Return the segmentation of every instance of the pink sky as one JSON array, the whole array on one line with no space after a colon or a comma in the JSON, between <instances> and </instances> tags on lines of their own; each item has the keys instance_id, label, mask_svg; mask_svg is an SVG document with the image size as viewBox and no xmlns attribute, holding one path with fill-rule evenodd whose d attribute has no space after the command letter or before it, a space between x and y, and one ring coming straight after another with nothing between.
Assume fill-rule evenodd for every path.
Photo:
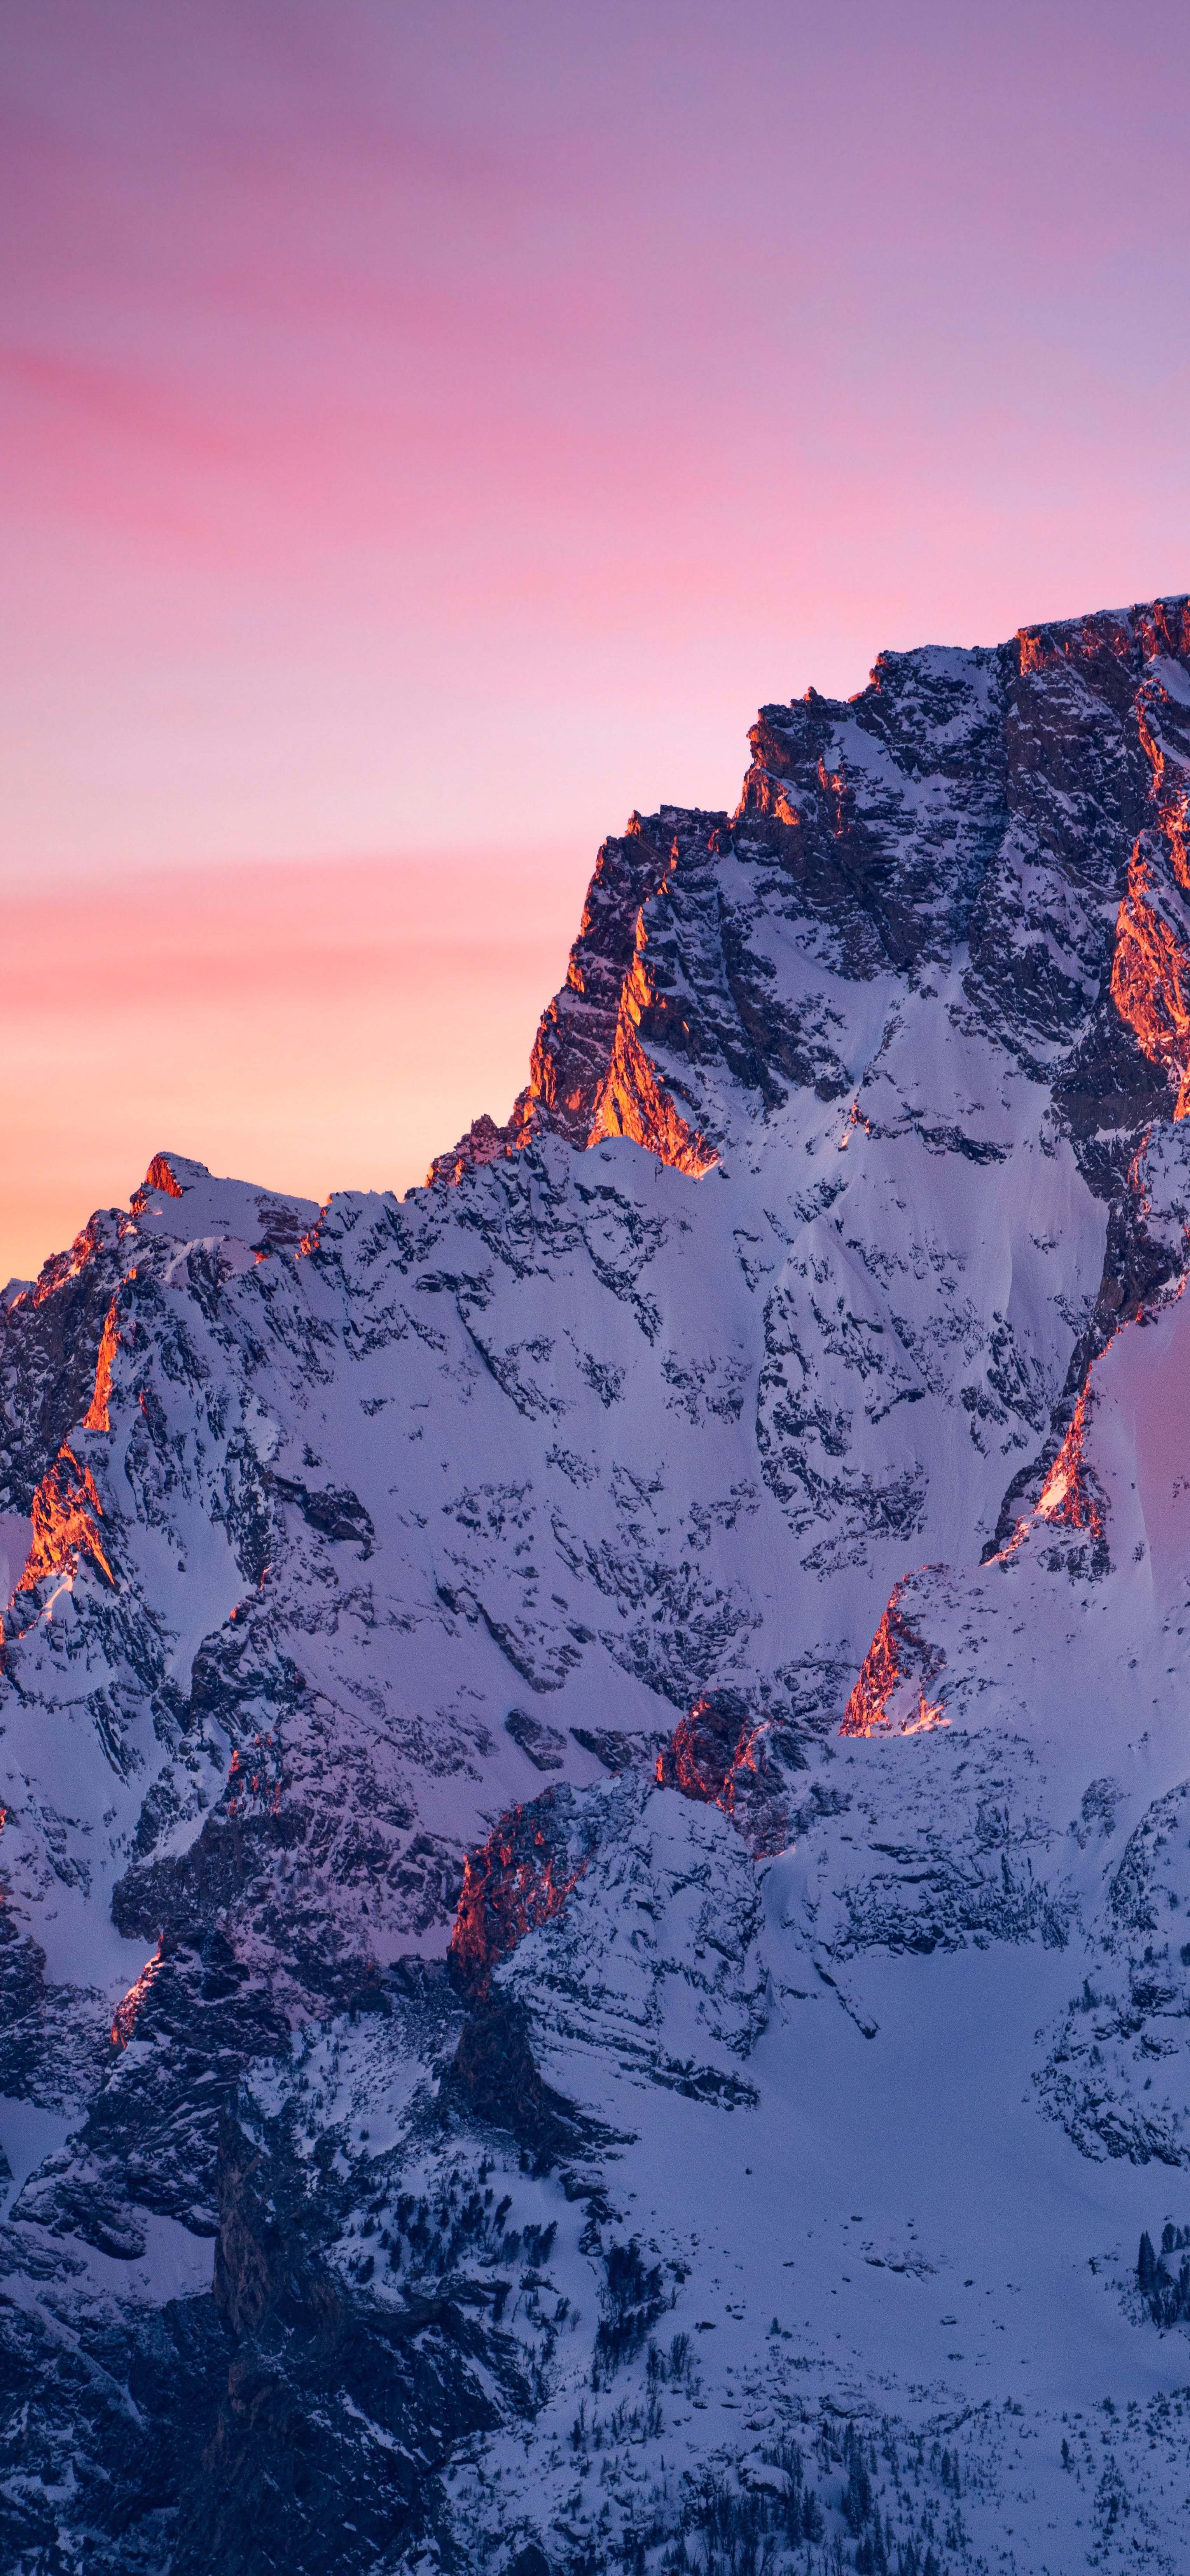
<instances>
[{"instance_id":1,"label":"pink sky","mask_svg":"<svg viewBox=\"0 0 1190 2576\"><path fill-rule=\"evenodd\" d=\"M0 1276L31 1271L101 1201L125 1196L158 1144L319 1196L342 1182L405 1186L480 1107L502 1113L522 1077L539 1004L559 977L589 858L634 804L735 802L756 703L815 685L850 692L883 645L996 639L1024 621L1186 587L1190 22L1183 7L839 0L839 6L446 0L0 0L0 224L4 241L1 706L5 990L0 1133Z\"/></svg>"}]
</instances>

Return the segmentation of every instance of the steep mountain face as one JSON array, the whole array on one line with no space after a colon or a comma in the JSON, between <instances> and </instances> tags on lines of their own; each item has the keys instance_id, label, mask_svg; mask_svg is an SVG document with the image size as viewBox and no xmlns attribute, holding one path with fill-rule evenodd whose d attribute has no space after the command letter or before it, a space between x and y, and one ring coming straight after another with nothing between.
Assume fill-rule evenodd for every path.
<instances>
[{"instance_id":1,"label":"steep mountain face","mask_svg":"<svg viewBox=\"0 0 1190 2576\"><path fill-rule=\"evenodd\" d=\"M1181 598L1023 633L1000 649L883 655L858 698L763 708L736 815L661 810L600 851L570 965L507 1123L482 1116L418 1191L298 1203L161 1153L125 1211L106 1211L2 1311L0 2018L4 2563L26 2570L549 2570L1061 2568L1183 2564L1190 2307L1190 1752L1186 1750L1190 1369L1182 1289L1190 1252L1190 608Z\"/></svg>"}]
</instances>

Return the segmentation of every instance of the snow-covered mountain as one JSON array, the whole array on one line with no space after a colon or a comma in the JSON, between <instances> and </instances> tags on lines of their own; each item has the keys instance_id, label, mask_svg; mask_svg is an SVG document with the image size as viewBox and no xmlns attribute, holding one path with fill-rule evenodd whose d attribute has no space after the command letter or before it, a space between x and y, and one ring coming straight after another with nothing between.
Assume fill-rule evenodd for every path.
<instances>
[{"instance_id":1,"label":"snow-covered mountain","mask_svg":"<svg viewBox=\"0 0 1190 2576\"><path fill-rule=\"evenodd\" d=\"M883 655L860 696L763 708L736 815L665 809L603 845L570 963L507 1123L482 1116L417 1191L299 1203L162 1152L135 1194L2 1303L0 1743L3 2563L27 2572L507 2571L1010 2570L1185 2566L1190 2375L1190 1347L1182 1288L1190 1254L1190 608L1180 598L1021 633L1006 647Z\"/></svg>"}]
</instances>

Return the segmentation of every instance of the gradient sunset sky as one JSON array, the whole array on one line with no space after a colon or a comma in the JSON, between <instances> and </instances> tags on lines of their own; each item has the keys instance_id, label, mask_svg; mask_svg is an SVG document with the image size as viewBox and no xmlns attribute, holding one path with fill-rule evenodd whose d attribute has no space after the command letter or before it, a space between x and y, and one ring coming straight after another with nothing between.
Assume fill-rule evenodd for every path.
<instances>
[{"instance_id":1,"label":"gradient sunset sky","mask_svg":"<svg viewBox=\"0 0 1190 2576\"><path fill-rule=\"evenodd\" d=\"M317 1198L343 1185L407 1186L482 1108L503 1117L523 1078L539 1006L559 981L596 845L636 804L734 805L760 700L860 687L880 647L997 640L1021 624L1190 586L1190 163L1185 134L1190 15L1184 6L835 0L835 6L531 0L0 0L3 441L0 732L5 1005L0 1040L0 1277L31 1274L99 1205L125 1199L160 1146Z\"/></svg>"}]
</instances>

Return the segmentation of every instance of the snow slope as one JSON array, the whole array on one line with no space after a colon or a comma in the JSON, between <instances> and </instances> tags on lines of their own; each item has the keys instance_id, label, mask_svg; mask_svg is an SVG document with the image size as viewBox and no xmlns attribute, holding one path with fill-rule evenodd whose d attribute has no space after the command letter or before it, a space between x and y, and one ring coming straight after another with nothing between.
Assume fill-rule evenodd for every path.
<instances>
[{"instance_id":1,"label":"snow slope","mask_svg":"<svg viewBox=\"0 0 1190 2576\"><path fill-rule=\"evenodd\" d=\"M640 816L599 854L566 985L542 1017L527 1087L503 1126L485 1114L415 1192L292 1202L163 1152L138 1191L4 1304L0 1550L10 1571L0 1698L0 2139L7 2161L1 2335L9 2409L0 2482L7 2562L29 2569L618 2568L1048 2569L1184 2563L1190 2164L1190 1761L1183 1753L1190 1451L1186 1361L1190 619L1181 599L1023 633L1000 649L885 655L857 700L764 708L738 813Z\"/></svg>"}]
</instances>

